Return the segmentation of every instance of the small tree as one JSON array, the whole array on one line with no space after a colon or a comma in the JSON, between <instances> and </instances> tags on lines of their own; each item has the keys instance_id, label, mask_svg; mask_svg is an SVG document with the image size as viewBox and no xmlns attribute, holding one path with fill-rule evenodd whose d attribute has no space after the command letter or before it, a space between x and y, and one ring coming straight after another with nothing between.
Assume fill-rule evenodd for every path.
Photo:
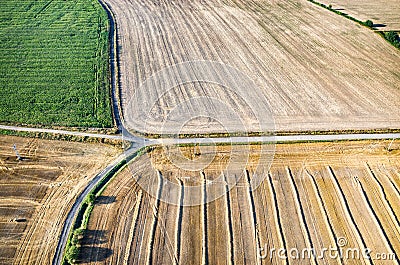
<instances>
[{"instance_id":1,"label":"small tree","mask_svg":"<svg viewBox=\"0 0 400 265\"><path fill-rule=\"evenodd\" d=\"M66 254L66 258L69 263L72 264L76 263L77 257L78 259L79 252L79 248L77 246L73 245L71 245L68 249L67 253Z\"/></svg>"},{"instance_id":2,"label":"small tree","mask_svg":"<svg viewBox=\"0 0 400 265\"><path fill-rule=\"evenodd\" d=\"M398 48L400 48L400 39L399 35L395 32L394 31L390 31L385 33L384 32L385 39L386 39L393 45Z\"/></svg>"},{"instance_id":3,"label":"small tree","mask_svg":"<svg viewBox=\"0 0 400 265\"><path fill-rule=\"evenodd\" d=\"M81 239L85 236L84 235L85 230L81 228L77 229L75 229L73 233L73 236L80 240Z\"/></svg>"},{"instance_id":4,"label":"small tree","mask_svg":"<svg viewBox=\"0 0 400 265\"><path fill-rule=\"evenodd\" d=\"M91 205L93 204L95 200L95 195L91 193L87 196L87 197L85 201L86 203Z\"/></svg>"},{"instance_id":5,"label":"small tree","mask_svg":"<svg viewBox=\"0 0 400 265\"><path fill-rule=\"evenodd\" d=\"M329 4L328 8L331 9L332 9L332 4Z\"/></svg>"},{"instance_id":6,"label":"small tree","mask_svg":"<svg viewBox=\"0 0 400 265\"><path fill-rule=\"evenodd\" d=\"M365 25L368 27L372 28L374 24L371 20L367 20L364 22L364 26Z\"/></svg>"},{"instance_id":7,"label":"small tree","mask_svg":"<svg viewBox=\"0 0 400 265\"><path fill-rule=\"evenodd\" d=\"M397 41L399 41L398 35L393 31L389 31L391 32L388 32L384 35L386 35L386 39L393 43Z\"/></svg>"}]
</instances>

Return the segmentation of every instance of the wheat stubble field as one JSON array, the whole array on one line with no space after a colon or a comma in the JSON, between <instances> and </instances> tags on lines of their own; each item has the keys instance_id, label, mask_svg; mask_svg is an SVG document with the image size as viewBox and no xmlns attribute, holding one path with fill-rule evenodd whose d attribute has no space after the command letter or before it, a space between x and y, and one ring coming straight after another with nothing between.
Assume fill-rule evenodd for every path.
<instances>
[{"instance_id":1,"label":"wheat stubble field","mask_svg":"<svg viewBox=\"0 0 400 265\"><path fill-rule=\"evenodd\" d=\"M395 264L392 254L400 255L400 141L356 141L349 142L278 144L271 168L259 145L218 146L214 151L211 147L179 147L181 167L171 163L171 153L166 149L156 147L136 160L109 183L100 197L96 198L93 211L83 238L78 240L80 264ZM368 29L304 0L273 1L257 0L202 0L186 1L102 0L113 13L118 31L119 71L122 110L129 130L150 133L171 133L177 128L183 133L231 132L241 131L239 121L249 126L258 122L253 110L262 115L272 110L277 131L305 131L400 128L400 53L382 38ZM77 196L97 172L106 167L119 150L99 145L48 141L2 136L0 140L0 255L0 264L50 264L65 217ZM289 257L283 259L277 256L276 249L313 249L320 255L323 249L338 246L362 251L370 247L373 261L360 258L341 258L305 259ZM144 81L165 68L186 62L187 69L176 69L152 83L150 88L140 86ZM229 79L230 88L206 79L174 86L197 72L219 80ZM196 64L194 61L223 63L242 73L255 83L251 85L231 72L221 72L215 64ZM211 157L210 163L202 169L183 169L192 162L200 164ZM12 147L15 142L25 160L16 162ZM134 107L150 106L149 112L135 112L130 103L133 97ZM222 194L208 203L191 206L183 205L206 200L216 194ZM232 162L241 160L247 147L252 151L244 164ZM190 120L173 118L186 117L185 113L203 115ZM388 261L378 260L377 254L387 254ZM161 197L169 198L179 204L166 203ZM186 192L187 187L201 187L194 192ZM260 185L252 186L253 179L262 179ZM168 181L175 184L178 190L164 184ZM243 94L252 95L246 103ZM237 184L229 189L232 179ZM241 91L232 90L236 85Z\"/></svg>"},{"instance_id":2,"label":"wheat stubble field","mask_svg":"<svg viewBox=\"0 0 400 265\"><path fill-rule=\"evenodd\" d=\"M190 98L204 96L215 98L231 107L219 116L222 123L229 123L225 117L230 117L232 109L237 110L242 120L251 122L251 117L237 95L213 84L198 82L173 87L165 94L159 87L168 86L168 80L161 84L157 83L149 89L141 87L142 82L166 67L189 61L206 60L217 61L231 66L247 75L255 83L255 87L248 87L247 93L255 96L256 100L247 104L257 106L256 110L262 113L268 104L274 115L277 130L290 131L395 128L399 126L400 94L400 53L382 38L368 29L306 1L174 1L104 0L116 17L120 49L120 68L122 103L125 118L132 116L132 122L126 125L133 130L160 133L160 127L167 131L183 125L172 121L164 125L173 109L183 103L190 111L191 103L185 104ZM132 112L129 101L136 94L141 96L139 103L152 105L151 112L141 115ZM194 107L211 111L217 107L206 101ZM220 129L215 122L210 122L204 133ZM171 80L184 78L185 73L175 72ZM196 132L190 126L184 133ZM214 71L211 67L198 72Z\"/></svg>"},{"instance_id":3,"label":"wheat stubble field","mask_svg":"<svg viewBox=\"0 0 400 265\"><path fill-rule=\"evenodd\" d=\"M400 31L400 21L399 17L400 7L399 2L395 0L384 1L384 2L368 0L335 0L333 1L320 1L327 5L332 4L333 9L338 9L362 21L365 21L369 19L379 26L378 28L382 30L389 30Z\"/></svg>"},{"instance_id":4,"label":"wheat stubble field","mask_svg":"<svg viewBox=\"0 0 400 265\"><path fill-rule=\"evenodd\" d=\"M400 231L398 218L400 214L400 187L399 140L391 144L391 151L386 150L391 141L363 141L359 142L320 143L277 145L274 162L269 170L260 155L252 155L244 169L224 171L224 165L230 156L240 155L242 147L220 147L217 155L211 164L202 171L185 171L177 168L166 159L163 149L156 149L134 162L131 168L137 168L135 179L129 169L115 178L97 201L90 219L86 238L83 243L80 263L89 264L286 264L313 264L312 260L289 258L283 261L275 254L258 260L256 250L261 247L266 251L260 254L270 253L272 248L299 249L313 248L319 254L323 248L337 247L340 243L343 249L354 248L363 249L367 247L372 250L373 264L395 264L395 260L380 261L375 258L378 253L400 253ZM137 179L152 179L155 188L161 188L161 193L167 194L172 191L160 182L157 173L180 185L201 185L202 179L213 180L218 175L223 175L225 179L236 178L239 183L221 197L211 203L195 206L178 206L162 202L137 186ZM369 264L368 260L361 258L338 259L326 257L316 260L316 264ZM263 175L265 180L254 190L249 190L248 176ZM172 194L180 201L190 201L195 194ZM193 147L182 147L182 153L193 153ZM258 146L253 146L254 154L258 154ZM207 187L207 194L211 193L212 185Z\"/></svg>"},{"instance_id":5,"label":"wheat stubble field","mask_svg":"<svg viewBox=\"0 0 400 265\"><path fill-rule=\"evenodd\" d=\"M0 264L51 264L64 220L68 212L78 195L92 178L114 158L118 152L116 148L104 145L94 144L71 143L60 141L53 141L6 136L0 136ZM17 161L13 148L14 143L24 160Z\"/></svg>"},{"instance_id":6,"label":"wheat stubble field","mask_svg":"<svg viewBox=\"0 0 400 265\"><path fill-rule=\"evenodd\" d=\"M184 158L177 166L167 148L156 147L136 160L108 184L101 197L97 198L81 247L78 263L83 264L395 264L394 255L400 255L400 206L400 184L399 141L357 141L349 142L278 144L272 166L262 153L260 145L253 145L245 164L231 163L245 154L245 146L219 146L215 148L180 147L179 151ZM232 125L230 110L236 110L242 122L250 124L255 120L239 93L252 94L254 101L246 103L261 113L269 108L273 112L277 131L301 131L398 128L400 104L400 53L372 31L306 1L171 1L105 0L115 19L118 31L120 77L122 109L128 129L149 133L169 133L178 128L185 133L200 133L224 130L224 124ZM213 64L201 68L193 61L215 61L229 65L248 76L255 84L235 93L223 86L204 80L174 86L180 80L185 80L196 72L215 74L217 79L227 77L233 86L244 81L223 73ZM373 261L361 257L308 259L288 257L283 259L276 254L276 249L314 249L318 256L326 247L363 250L370 248ZM206 114L202 110L218 111L218 119L179 120L169 118L182 104L177 113L184 117L186 112ZM178 68L147 86L140 85L166 67L184 63L189 69ZM188 169L190 161L206 162L211 154L216 154L203 169ZM131 104L132 96L139 107L151 107L148 113L136 112ZM223 192L209 203L186 206L192 203ZM378 254L388 254L388 261L378 260ZM252 179L262 178L260 185L252 186ZM190 101L202 97L219 100ZM193 192L186 192L188 187L201 187ZM217 102L226 104L226 111L217 106ZM173 204L163 201L166 197L178 203ZM233 179L237 185L228 187ZM169 182L180 188L171 188Z\"/></svg>"}]
</instances>

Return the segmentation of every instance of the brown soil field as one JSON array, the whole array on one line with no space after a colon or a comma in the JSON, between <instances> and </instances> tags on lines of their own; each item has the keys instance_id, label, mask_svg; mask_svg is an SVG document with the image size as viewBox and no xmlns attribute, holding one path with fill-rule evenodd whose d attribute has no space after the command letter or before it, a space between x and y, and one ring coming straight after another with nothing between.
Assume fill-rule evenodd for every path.
<instances>
[{"instance_id":1,"label":"brown soil field","mask_svg":"<svg viewBox=\"0 0 400 265\"><path fill-rule=\"evenodd\" d=\"M106 145L96 144L76 143L5 136L0 136L0 264L51 264L64 220L76 198L90 180L108 164L118 153L118 149ZM13 148L15 143L23 161L17 161Z\"/></svg>"},{"instance_id":2,"label":"brown soil field","mask_svg":"<svg viewBox=\"0 0 400 265\"><path fill-rule=\"evenodd\" d=\"M138 159L112 181L105 190L102 197L97 200L88 226L88 233L82 243L81 264L397 264L395 260L378 260L378 253L394 253L400 255L400 229L399 225L400 211L400 141L360 141L354 142L283 144L277 145L274 161L270 167L259 151L259 147L254 146L247 164L241 168L225 170L227 161L243 153L244 146L218 147L216 157L204 170L196 171L180 169L167 160L168 156L164 149L156 149ZM371 249L372 262L366 259L343 255L343 259L325 254L324 258L300 259L289 253L287 258L278 256L277 252L281 248L292 250L314 249L319 256L325 248L340 248L345 252L349 249ZM194 206L182 206L166 203L159 199L168 194L182 204L198 196L208 196L221 187L227 191L224 195L206 204ZM194 193L173 192L166 180L173 181L182 187L220 181L223 185L205 185L199 194ZM194 147L181 147L181 151L189 160L196 151ZM254 191L251 180L257 175L265 178ZM237 184L230 189L226 184L236 178ZM146 190L155 189L157 196L151 196ZM201 156L207 153L207 148L203 148ZM222 180L216 179L216 175L222 175ZM257 259L257 253L266 257Z\"/></svg>"},{"instance_id":3,"label":"brown soil field","mask_svg":"<svg viewBox=\"0 0 400 265\"><path fill-rule=\"evenodd\" d=\"M371 20L376 24L378 24L378 29L383 30L387 30L400 31L400 21L399 17L400 9L400 3L396 0L377 1L369 0L336 0L330 1L322 0L321 3L325 3L327 5L332 4L332 9L338 9L343 12L348 14L362 21Z\"/></svg>"},{"instance_id":4,"label":"brown soil field","mask_svg":"<svg viewBox=\"0 0 400 265\"><path fill-rule=\"evenodd\" d=\"M395 128L400 128L400 52L371 30L305 0L271 1L262 0L238 1L228 0L162 1L119 0L104 0L115 16L118 31L122 108L128 128L142 132L159 133L199 133L233 131L242 131L243 125L250 131L257 130L257 120L271 110L278 131L290 131ZM254 83L248 83L246 78L208 61L217 62L231 66ZM179 84L180 80L190 80L197 75L200 81ZM156 75L167 67L184 63L182 67L174 68ZM387 4L377 1L376 5L383 6ZM395 0L389 2L395 5Z\"/></svg>"}]
</instances>

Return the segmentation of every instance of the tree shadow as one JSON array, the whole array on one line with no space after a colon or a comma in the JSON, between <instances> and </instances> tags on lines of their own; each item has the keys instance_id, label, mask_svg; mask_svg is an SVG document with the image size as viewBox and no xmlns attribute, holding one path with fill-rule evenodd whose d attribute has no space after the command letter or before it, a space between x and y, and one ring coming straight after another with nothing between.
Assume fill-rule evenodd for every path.
<instances>
[{"instance_id":1,"label":"tree shadow","mask_svg":"<svg viewBox=\"0 0 400 265\"><path fill-rule=\"evenodd\" d=\"M339 11L343 11L346 9L342 8L332 8L332 10Z\"/></svg>"},{"instance_id":2,"label":"tree shadow","mask_svg":"<svg viewBox=\"0 0 400 265\"><path fill-rule=\"evenodd\" d=\"M382 28L388 26L385 24L373 24L373 27L376 28Z\"/></svg>"},{"instance_id":3,"label":"tree shadow","mask_svg":"<svg viewBox=\"0 0 400 265\"><path fill-rule=\"evenodd\" d=\"M83 240L82 238L81 245L90 245L96 242L96 244L100 244L105 243L107 242L106 237L106 231L102 230L85 230Z\"/></svg>"},{"instance_id":4,"label":"tree shadow","mask_svg":"<svg viewBox=\"0 0 400 265\"><path fill-rule=\"evenodd\" d=\"M78 259L78 263L84 263L101 261L105 260L113 254L113 250L106 248L98 246L107 242L106 231L104 230L85 230L84 236L80 242L81 245Z\"/></svg>"},{"instance_id":5,"label":"tree shadow","mask_svg":"<svg viewBox=\"0 0 400 265\"><path fill-rule=\"evenodd\" d=\"M109 257L114 253L111 249L99 247L94 247L82 246L80 249L81 251L77 261L78 261L78 264L81 263L97 262L106 260Z\"/></svg>"},{"instance_id":6,"label":"tree shadow","mask_svg":"<svg viewBox=\"0 0 400 265\"><path fill-rule=\"evenodd\" d=\"M114 196L100 196L96 198L95 204L112 204L112 203L116 202L116 197Z\"/></svg>"}]
</instances>

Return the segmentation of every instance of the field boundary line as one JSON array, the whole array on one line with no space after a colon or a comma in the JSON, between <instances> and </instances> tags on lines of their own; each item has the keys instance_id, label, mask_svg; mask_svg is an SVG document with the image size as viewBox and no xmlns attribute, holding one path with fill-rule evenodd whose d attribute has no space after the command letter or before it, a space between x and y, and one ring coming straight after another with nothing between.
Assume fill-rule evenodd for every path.
<instances>
[{"instance_id":1,"label":"field boundary line","mask_svg":"<svg viewBox=\"0 0 400 265\"><path fill-rule=\"evenodd\" d=\"M281 246L282 249L288 249L281 221L280 217L280 213L277 196L276 197L276 192L273 183L273 178L271 173L269 171L268 176L268 187L270 191L272 199L271 201L273 209L273 215L276 226L279 242ZM289 264L288 257L286 256L285 260L285 264L287 265Z\"/></svg>"},{"instance_id":2,"label":"field boundary line","mask_svg":"<svg viewBox=\"0 0 400 265\"><path fill-rule=\"evenodd\" d=\"M389 171L385 168L387 178L390 184L390 185L395 192L397 198L400 200L400 191L395 182L394 181L394 180L392 176ZM400 174L398 174L399 179L400 178Z\"/></svg>"},{"instance_id":3,"label":"field boundary line","mask_svg":"<svg viewBox=\"0 0 400 265\"><path fill-rule=\"evenodd\" d=\"M257 252L260 248L261 250L259 232L257 220L257 212L256 214L254 199L253 194L253 190L251 185L250 174L249 172L246 168L244 171L245 177L246 175L248 201L250 208L250 214L252 219L252 223L254 235L256 254L255 253L256 260L256 264L261 264L261 259L258 258Z\"/></svg>"},{"instance_id":4,"label":"field boundary line","mask_svg":"<svg viewBox=\"0 0 400 265\"><path fill-rule=\"evenodd\" d=\"M331 223L329 214L326 208L325 203L322 198L320 190L314 176L306 169L304 170L311 181L314 192L316 196L317 201L321 211L323 212L323 218L326 226L327 226L329 233L330 238L332 243L334 244L337 249L339 249L338 242L337 244L338 238L335 233L334 230L332 223ZM337 259L340 265L343 265L343 262L342 257L338 257Z\"/></svg>"},{"instance_id":5,"label":"field boundary line","mask_svg":"<svg viewBox=\"0 0 400 265\"><path fill-rule=\"evenodd\" d=\"M388 211L390 216L396 227L397 231L399 231L400 233L400 223L397 216L396 215L392 206L388 199L387 195L383 186L381 182L377 177L368 163L365 164L370 175L374 181L379 187L379 191L382 201L385 206L386 210Z\"/></svg>"},{"instance_id":6,"label":"field boundary line","mask_svg":"<svg viewBox=\"0 0 400 265\"><path fill-rule=\"evenodd\" d=\"M151 225L151 228L149 237L148 248L147 246L148 251L148 255L147 259L146 264L150 265L153 264L153 248L158 220L159 210L160 204L160 200L163 188L163 179L162 175L160 171L158 171L158 181L157 196L155 199L155 204L152 206L153 210L153 221Z\"/></svg>"},{"instance_id":7,"label":"field boundary line","mask_svg":"<svg viewBox=\"0 0 400 265\"><path fill-rule=\"evenodd\" d=\"M138 192L137 201L135 206L134 211L132 218L132 222L131 226L127 243L127 245L123 261L125 265L126 264L129 264L129 259L131 252L131 247L136 229L137 221L139 213L141 207L142 197L142 190L139 190Z\"/></svg>"},{"instance_id":8,"label":"field boundary line","mask_svg":"<svg viewBox=\"0 0 400 265\"><path fill-rule=\"evenodd\" d=\"M223 177L223 181L225 182L225 198L226 210L225 212L226 224L228 232L228 254L229 252L228 264L231 265L235 264L234 255L234 238L232 221L232 217L231 202L229 185L228 185L226 177L224 173L222 173Z\"/></svg>"},{"instance_id":9,"label":"field boundary line","mask_svg":"<svg viewBox=\"0 0 400 265\"><path fill-rule=\"evenodd\" d=\"M118 54L119 50L118 41L118 30L116 21L115 16L112 10L108 4L101 0L98 0L99 4L100 4L107 14L109 20L110 30L108 40L109 38L109 62L111 93L111 99L112 112L115 124L119 130L123 128L123 118L121 104L120 82L119 75L119 58Z\"/></svg>"},{"instance_id":10,"label":"field boundary line","mask_svg":"<svg viewBox=\"0 0 400 265\"><path fill-rule=\"evenodd\" d=\"M205 265L209 263L208 258L208 235L207 231L208 227L207 220L207 181L205 173L203 171L200 173L203 180L202 195L202 203L201 207L202 209L201 213L202 227L202 265Z\"/></svg>"},{"instance_id":11,"label":"field boundary line","mask_svg":"<svg viewBox=\"0 0 400 265\"><path fill-rule=\"evenodd\" d=\"M177 178L176 178L178 182L180 187L179 200L179 204L177 207L177 211L178 211L176 219L176 226L175 231L176 229L175 236L175 264L179 265L180 260L181 246L181 238L182 222L184 206L184 185L182 180Z\"/></svg>"},{"instance_id":12,"label":"field boundary line","mask_svg":"<svg viewBox=\"0 0 400 265\"><path fill-rule=\"evenodd\" d=\"M76 131L61 130L53 129L38 128L30 127L9 126L7 125L0 125L0 129L10 131L26 132L35 133L44 133L64 135L78 136L83 137L98 138L116 140L122 140L122 136L120 135L112 135L104 134L92 133L88 133Z\"/></svg>"},{"instance_id":13,"label":"field boundary line","mask_svg":"<svg viewBox=\"0 0 400 265\"><path fill-rule=\"evenodd\" d=\"M360 244L363 249L367 249L367 247L364 238L363 238L358 226L357 225L352 214L351 213L350 208L346 199L343 191L333 170L330 166L326 166L329 174L332 179L332 182L335 188L337 196L338 196L339 200L341 203L342 207L344 207L344 211L346 218L347 218L351 228L356 234L358 244ZM372 259L368 259L368 264L373 265Z\"/></svg>"},{"instance_id":14,"label":"field boundary line","mask_svg":"<svg viewBox=\"0 0 400 265\"><path fill-rule=\"evenodd\" d=\"M363 199L367 207L367 210L376 226L377 226L379 233L383 240L385 245L385 248L391 251L391 253L396 253L392 243L391 242L386 232L385 231L381 221L375 212L373 207L364 188L362 183L360 182L359 181L359 186L361 193ZM395 257L394 262L399 265L399 260L396 254Z\"/></svg>"},{"instance_id":15,"label":"field boundary line","mask_svg":"<svg viewBox=\"0 0 400 265\"><path fill-rule=\"evenodd\" d=\"M295 205L296 205L296 211L299 218L300 224L303 234L305 237L306 244L308 249L314 249L309 230L304 213L303 207L301 201L300 195L299 194L298 189L294 181L294 177L293 176L290 168L286 167L287 176L288 176L291 188L293 193ZM316 260L315 255L311 255L311 263L313 264L317 264Z\"/></svg>"}]
</instances>

